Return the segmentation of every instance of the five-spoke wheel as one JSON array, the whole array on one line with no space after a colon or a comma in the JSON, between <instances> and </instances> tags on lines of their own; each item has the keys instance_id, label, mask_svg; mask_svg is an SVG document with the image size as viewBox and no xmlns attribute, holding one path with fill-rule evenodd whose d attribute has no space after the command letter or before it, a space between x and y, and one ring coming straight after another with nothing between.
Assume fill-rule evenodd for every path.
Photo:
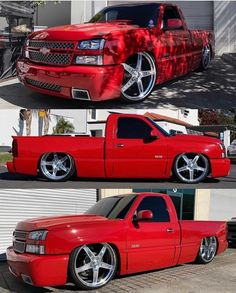
<instances>
[{"instance_id":1,"label":"five-spoke wheel","mask_svg":"<svg viewBox=\"0 0 236 293\"><path fill-rule=\"evenodd\" d=\"M210 236L212 237L207 237L203 239L202 239L198 255L196 261L196 262L204 264L206 264L212 261L214 258L216 254L217 250L217 240L215 236Z\"/></svg>"},{"instance_id":2,"label":"five-spoke wheel","mask_svg":"<svg viewBox=\"0 0 236 293\"><path fill-rule=\"evenodd\" d=\"M204 180L208 175L209 173L209 163L207 158L203 155L201 154L186 153L179 155L176 159L174 165L174 172L177 178L183 182L188 183L197 183Z\"/></svg>"},{"instance_id":3,"label":"five-spoke wheel","mask_svg":"<svg viewBox=\"0 0 236 293\"><path fill-rule=\"evenodd\" d=\"M69 179L74 173L75 169L74 166L74 162L71 156L67 154L63 153L47 153L42 156L40 161L39 164L40 173L47 179L53 181L61 181Z\"/></svg>"},{"instance_id":4,"label":"five-spoke wheel","mask_svg":"<svg viewBox=\"0 0 236 293\"><path fill-rule=\"evenodd\" d=\"M129 102L138 102L144 100L151 92L155 84L156 80L156 70L155 63L153 57L149 54L145 52L140 52L133 56L128 59L126 63L123 63L124 69L124 77L123 84L121 90L123 99Z\"/></svg>"},{"instance_id":5,"label":"five-spoke wheel","mask_svg":"<svg viewBox=\"0 0 236 293\"><path fill-rule=\"evenodd\" d=\"M202 53L202 58L201 63L199 69L203 71L204 70L205 70L209 67L211 60L211 52L210 45L205 45L207 46L204 46Z\"/></svg>"},{"instance_id":6,"label":"five-spoke wheel","mask_svg":"<svg viewBox=\"0 0 236 293\"><path fill-rule=\"evenodd\" d=\"M114 276L116 272L117 266L117 257L115 252L113 248L107 243L100 243L96 244L84 245L74 250L71 255L70 259L69 268L70 274L75 284L84 289L92 289L99 288L103 286L109 282Z\"/></svg>"}]
</instances>

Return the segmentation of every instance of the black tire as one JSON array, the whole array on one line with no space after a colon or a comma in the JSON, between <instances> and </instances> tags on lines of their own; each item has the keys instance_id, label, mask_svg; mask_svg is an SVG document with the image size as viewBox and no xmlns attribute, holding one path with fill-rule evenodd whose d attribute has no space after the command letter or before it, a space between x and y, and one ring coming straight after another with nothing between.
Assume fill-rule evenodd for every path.
<instances>
[{"instance_id":1,"label":"black tire","mask_svg":"<svg viewBox=\"0 0 236 293\"><path fill-rule=\"evenodd\" d=\"M202 239L199 249L198 254L196 258L195 263L200 264L207 264L211 262L214 258L215 257L217 252L218 246L217 238L214 236L210 236L212 237L207 237L203 239ZM204 258L201 247L204 240L209 239L211 238L214 239L214 244L215 242L214 246L215 244L214 252L209 258L208 260L205 256Z\"/></svg>"},{"instance_id":2,"label":"black tire","mask_svg":"<svg viewBox=\"0 0 236 293\"><path fill-rule=\"evenodd\" d=\"M73 159L69 154L63 153L44 153L40 159L39 164L39 175L44 178L48 180L48 181L59 182L67 181L69 179L74 175L75 171L75 164ZM54 161L50 158L55 156L56 155L57 156L59 160L61 160L65 158L67 158L65 162L60 166L69 170L65 171L62 171L64 170L60 169L56 172L59 172L58 176L52 176L53 174L50 175L50 165L53 168L50 164L47 168L45 165L45 161L49 163Z\"/></svg>"},{"instance_id":3,"label":"black tire","mask_svg":"<svg viewBox=\"0 0 236 293\"><path fill-rule=\"evenodd\" d=\"M156 83L157 75L157 71L155 61L152 55L146 52L140 52L128 58L128 60L123 64L124 68L124 78L121 90L121 98L123 102L133 104L131 103L136 103L144 101L151 93ZM132 85L130 86L124 92L124 86L133 79L134 80ZM149 71L149 75L142 75L142 74L148 73ZM142 87L138 87L140 83L141 81ZM140 89L143 89L143 93L141 94ZM138 63L139 58L142 60ZM142 64L139 66L138 64Z\"/></svg>"},{"instance_id":4,"label":"black tire","mask_svg":"<svg viewBox=\"0 0 236 293\"><path fill-rule=\"evenodd\" d=\"M204 47L202 51L202 56L200 65L198 69L200 70L198 71L204 71L208 69L210 64L212 55L211 52L211 48L209 44L205 46ZM207 56L206 54L207 51Z\"/></svg>"},{"instance_id":5,"label":"black tire","mask_svg":"<svg viewBox=\"0 0 236 293\"><path fill-rule=\"evenodd\" d=\"M193 184L201 182L205 180L205 179L209 174L210 167L208 159L203 155L202 154L192 153L182 153L176 157L175 162L174 160L173 170L175 177L180 181L184 183ZM204 168L204 171L197 170L196 167L193 172L193 177L195 173L195 178L190 178L190 170L189 170L191 166L185 171L181 171L180 173L181 163L183 164L184 163L184 159L182 158L186 157L190 160L192 160L198 156L199 157L200 163L199 168ZM183 172L183 175L179 174ZM189 174L189 180L188 177L188 172Z\"/></svg>"},{"instance_id":6,"label":"black tire","mask_svg":"<svg viewBox=\"0 0 236 293\"><path fill-rule=\"evenodd\" d=\"M113 279L116 273L118 265L118 260L117 255L115 250L112 246L107 243L99 243L95 244L85 245L79 247L72 251L71 255L70 255L68 267L69 272L69 276L73 283L77 286L83 289L87 290L91 290L100 288L104 286ZM83 278L84 276L88 278L90 277L93 278L92 274L94 273L92 268L85 270L87 271L79 272L85 275L81 278L77 272L76 274L76 268L75 268L79 261L86 265L89 261L89 258L85 263L85 258L83 261L83 257L78 257L80 254L84 246L90 247L93 252L92 248L97 246L98 247L100 245L104 245L110 250L108 251L112 253L112 257L114 257L115 262L114 267L114 271L112 271L107 280L103 283L95 286L91 284L91 285L86 284L86 280L84 284ZM100 268L99 267L98 271L102 269ZM92 262L91 259L90 262Z\"/></svg>"}]
</instances>

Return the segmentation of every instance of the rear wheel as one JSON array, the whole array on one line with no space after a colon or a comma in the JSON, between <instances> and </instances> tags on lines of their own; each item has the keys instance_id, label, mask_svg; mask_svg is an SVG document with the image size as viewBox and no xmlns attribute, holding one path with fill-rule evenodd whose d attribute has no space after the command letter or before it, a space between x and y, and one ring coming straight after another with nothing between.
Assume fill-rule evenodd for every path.
<instances>
[{"instance_id":1,"label":"rear wheel","mask_svg":"<svg viewBox=\"0 0 236 293\"><path fill-rule=\"evenodd\" d=\"M173 171L177 178L181 181L185 183L197 183L202 181L208 176L209 172L209 164L208 160L205 156L201 154L187 153L183 153L178 156L175 161Z\"/></svg>"},{"instance_id":2,"label":"rear wheel","mask_svg":"<svg viewBox=\"0 0 236 293\"><path fill-rule=\"evenodd\" d=\"M42 156L42 157L39 163L39 166L40 174L47 179L51 181L64 181L68 179L74 174L75 170L74 162L73 158L69 155L64 153L47 153Z\"/></svg>"},{"instance_id":3,"label":"rear wheel","mask_svg":"<svg viewBox=\"0 0 236 293\"><path fill-rule=\"evenodd\" d=\"M203 239L202 239L198 255L196 259L196 263L205 264L210 263L214 258L216 254L217 250L217 240L215 236L210 236L212 237L207 237Z\"/></svg>"},{"instance_id":4,"label":"rear wheel","mask_svg":"<svg viewBox=\"0 0 236 293\"><path fill-rule=\"evenodd\" d=\"M116 272L117 268L117 258L115 250L107 243L98 243L96 244L84 245L75 249L72 253L70 257L69 264L69 269L70 275L76 285L84 289L90 290L99 288L107 284L114 276Z\"/></svg>"},{"instance_id":5,"label":"rear wheel","mask_svg":"<svg viewBox=\"0 0 236 293\"><path fill-rule=\"evenodd\" d=\"M200 72L201 71L205 71L204 70L208 69L209 66L211 61L211 50L210 45L206 45L206 47L205 45L202 51L202 56L201 63L199 67Z\"/></svg>"},{"instance_id":6,"label":"rear wheel","mask_svg":"<svg viewBox=\"0 0 236 293\"><path fill-rule=\"evenodd\" d=\"M128 59L126 63L123 63L124 71L124 77L123 84L121 90L122 95L121 96L123 100L130 103L134 102L138 102L142 101L147 98L153 89L155 85L156 81L156 68L155 63L153 57L149 54L145 52L139 52Z\"/></svg>"}]
</instances>

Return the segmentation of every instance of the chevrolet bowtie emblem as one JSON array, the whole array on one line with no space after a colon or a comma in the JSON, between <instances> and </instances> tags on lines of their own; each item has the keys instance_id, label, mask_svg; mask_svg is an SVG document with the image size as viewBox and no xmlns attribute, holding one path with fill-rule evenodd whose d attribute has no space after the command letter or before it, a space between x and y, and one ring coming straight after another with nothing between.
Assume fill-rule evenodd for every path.
<instances>
[{"instance_id":1,"label":"chevrolet bowtie emblem","mask_svg":"<svg viewBox=\"0 0 236 293\"><path fill-rule=\"evenodd\" d=\"M46 54L50 53L50 49L49 49L45 47L44 47L39 50L42 54L46 55Z\"/></svg>"}]
</instances>

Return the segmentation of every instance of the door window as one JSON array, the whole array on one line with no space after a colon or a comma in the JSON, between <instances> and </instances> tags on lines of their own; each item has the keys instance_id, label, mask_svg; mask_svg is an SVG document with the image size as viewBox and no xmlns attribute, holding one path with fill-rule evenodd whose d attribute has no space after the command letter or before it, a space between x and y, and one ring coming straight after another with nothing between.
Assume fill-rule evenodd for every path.
<instances>
[{"instance_id":1,"label":"door window","mask_svg":"<svg viewBox=\"0 0 236 293\"><path fill-rule=\"evenodd\" d=\"M118 129L117 138L130 139L146 139L150 138L150 136L152 129L146 122L141 119L134 118L120 117L118 120Z\"/></svg>"},{"instance_id":2,"label":"door window","mask_svg":"<svg viewBox=\"0 0 236 293\"><path fill-rule=\"evenodd\" d=\"M169 214L165 200L161 197L153 196L148 196L143 199L137 209L136 214L140 211L143 210L148 210L152 211L153 215L153 219L150 221L155 222L169 222L170 220Z\"/></svg>"}]
</instances>

